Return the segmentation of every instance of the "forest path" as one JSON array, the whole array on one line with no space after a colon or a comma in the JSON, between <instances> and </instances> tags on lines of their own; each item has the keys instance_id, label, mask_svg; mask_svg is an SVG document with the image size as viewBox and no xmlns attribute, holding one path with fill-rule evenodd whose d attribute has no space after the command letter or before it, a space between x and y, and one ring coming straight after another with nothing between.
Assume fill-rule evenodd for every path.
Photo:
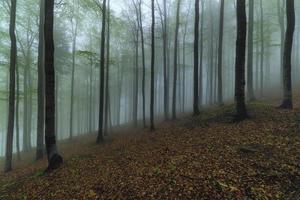
<instances>
[{"instance_id":1,"label":"forest path","mask_svg":"<svg viewBox=\"0 0 300 200\"><path fill-rule=\"evenodd\" d=\"M293 111L281 110L263 103L250 104L249 111L251 118L238 124L232 123L233 106L228 106L207 111L198 117L188 117L177 121L165 122L159 125L154 133L138 130L132 130L127 134L121 134L101 146L93 144L94 137L87 137L84 141L85 145L78 145L84 138L79 138L73 144L73 148L68 144L62 147L60 151L64 152L65 162L62 167L53 173L46 175L42 175L42 169L45 169L46 162L42 161L0 176L0 199L142 199L299 199L300 193L300 111L299 106Z\"/></svg>"}]
</instances>

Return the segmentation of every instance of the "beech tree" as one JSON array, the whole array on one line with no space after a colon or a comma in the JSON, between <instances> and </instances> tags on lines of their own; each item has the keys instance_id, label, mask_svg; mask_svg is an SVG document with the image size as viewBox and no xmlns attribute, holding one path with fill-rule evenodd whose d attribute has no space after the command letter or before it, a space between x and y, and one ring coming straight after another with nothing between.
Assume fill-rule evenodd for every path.
<instances>
[{"instance_id":1,"label":"beech tree","mask_svg":"<svg viewBox=\"0 0 300 200\"><path fill-rule=\"evenodd\" d=\"M56 141L55 126L55 81L54 58L54 49L53 30L54 8L54 0L46 0L45 3L45 19L44 24L45 54L45 104L46 108L45 117L45 139L46 147L48 162L48 166L47 170L53 170L58 168L63 162L62 158L58 152Z\"/></svg>"},{"instance_id":2,"label":"beech tree","mask_svg":"<svg viewBox=\"0 0 300 200\"><path fill-rule=\"evenodd\" d=\"M16 18L16 11L17 1L15 0L11 0L10 11L10 18L9 33L11 42L10 59L10 68L9 73L10 71L9 84L9 107L7 133L6 149L5 162L5 166L4 171L7 172L11 170L12 168L12 164L13 142L14 126L15 104L15 75L17 56L17 46L15 30Z\"/></svg>"},{"instance_id":3,"label":"beech tree","mask_svg":"<svg viewBox=\"0 0 300 200\"><path fill-rule=\"evenodd\" d=\"M291 73L292 65L291 61L292 53L293 42L295 26L295 13L294 0L287 0L286 3L286 10L287 24L286 31L284 48L283 61L283 80L284 86L283 101L280 107L286 109L291 109L293 108L292 91L292 82Z\"/></svg>"},{"instance_id":4,"label":"beech tree","mask_svg":"<svg viewBox=\"0 0 300 200\"><path fill-rule=\"evenodd\" d=\"M103 120L104 100L104 82L105 62L105 43L106 17L106 0L103 0L103 2L102 7L103 5L102 12L102 26L101 37L100 56L100 89L99 96L100 94L99 101L99 125L98 130L97 143L99 143L104 142L103 131Z\"/></svg>"},{"instance_id":5,"label":"beech tree","mask_svg":"<svg viewBox=\"0 0 300 200\"><path fill-rule=\"evenodd\" d=\"M245 64L246 42L247 22L246 15L245 0L238 0L237 3L236 7L237 13L237 29L236 50L236 55L235 74L236 72L235 79L235 86L236 116L236 120L242 120L248 117L248 116L245 103Z\"/></svg>"}]
</instances>

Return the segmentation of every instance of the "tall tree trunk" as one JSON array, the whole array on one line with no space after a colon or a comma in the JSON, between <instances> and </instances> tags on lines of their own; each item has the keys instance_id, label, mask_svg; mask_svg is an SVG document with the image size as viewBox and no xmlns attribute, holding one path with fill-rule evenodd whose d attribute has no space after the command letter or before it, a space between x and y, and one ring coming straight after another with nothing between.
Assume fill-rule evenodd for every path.
<instances>
[{"instance_id":1,"label":"tall tree trunk","mask_svg":"<svg viewBox=\"0 0 300 200\"><path fill-rule=\"evenodd\" d=\"M163 3L163 60L164 68L163 66L164 80L164 114L165 120L168 120L169 118L169 84L168 67L168 62L167 57L168 57L167 53L168 49L168 35L167 16L167 7L166 0L164 0Z\"/></svg>"},{"instance_id":2,"label":"tall tree trunk","mask_svg":"<svg viewBox=\"0 0 300 200\"><path fill-rule=\"evenodd\" d=\"M19 119L19 112L20 96L20 81L19 70L19 66L16 62L16 92L16 110L16 141L17 157L19 161L21 159L20 152L20 136Z\"/></svg>"},{"instance_id":3,"label":"tall tree trunk","mask_svg":"<svg viewBox=\"0 0 300 200\"><path fill-rule=\"evenodd\" d=\"M285 32L285 28L284 11L284 6L281 5L284 4L285 4L285 0L277 0L277 5L278 19L280 30L280 67L281 77L280 75L282 91L283 91L283 75L282 77L283 71L283 56L284 48Z\"/></svg>"},{"instance_id":4,"label":"tall tree trunk","mask_svg":"<svg viewBox=\"0 0 300 200\"><path fill-rule=\"evenodd\" d=\"M70 131L69 136L71 140L73 137L73 124L74 106L74 87L75 77L76 59L76 51L77 37L78 25L76 20L75 24L74 33L72 40L73 38L72 45L72 68L71 85L71 91L70 108ZM72 22L73 24L73 21Z\"/></svg>"},{"instance_id":5,"label":"tall tree trunk","mask_svg":"<svg viewBox=\"0 0 300 200\"><path fill-rule=\"evenodd\" d=\"M17 58L17 48L15 31L16 13L16 4L17 4L16 0L11 0L10 15L10 22L9 33L11 42L10 61L10 69L9 90L9 110L8 117L7 136L6 149L5 160L5 164L4 171L7 172L11 170L12 168L12 163L13 143L14 125L15 103L15 74Z\"/></svg>"},{"instance_id":6,"label":"tall tree trunk","mask_svg":"<svg viewBox=\"0 0 300 200\"><path fill-rule=\"evenodd\" d=\"M194 96L193 109L194 115L198 115L200 114L199 107L199 66L199 14L199 0L195 0L195 15L194 40Z\"/></svg>"},{"instance_id":7,"label":"tall tree trunk","mask_svg":"<svg viewBox=\"0 0 300 200\"><path fill-rule=\"evenodd\" d=\"M103 0L102 17L102 26L101 37L100 64L100 85L99 100L100 98L99 105L99 125L98 129L97 143L99 143L104 142L103 131L103 118L104 100L104 79L105 61L105 38L106 20L106 0Z\"/></svg>"},{"instance_id":8,"label":"tall tree trunk","mask_svg":"<svg viewBox=\"0 0 300 200\"><path fill-rule=\"evenodd\" d=\"M107 32L106 55L106 66L105 85L105 106L104 113L105 111L104 128L104 135L107 135L108 133L108 123L109 117L108 113L110 105L110 86L109 88L110 83L109 79L110 71L110 65L109 61L110 57L110 0L108 0L107 3L108 4L107 9Z\"/></svg>"},{"instance_id":9,"label":"tall tree trunk","mask_svg":"<svg viewBox=\"0 0 300 200\"><path fill-rule=\"evenodd\" d=\"M143 121L143 125L145 129L146 127L146 104L145 90L146 72L146 67L145 54L144 33L143 26L142 15L141 0L140 0L138 4L139 8L139 27L141 36L142 54L142 65L143 69L142 74L142 103Z\"/></svg>"},{"instance_id":10,"label":"tall tree trunk","mask_svg":"<svg viewBox=\"0 0 300 200\"><path fill-rule=\"evenodd\" d=\"M248 117L245 102L245 59L246 43L247 21L246 17L245 0L238 0L237 3L237 30L236 51L236 65L235 69L236 73L235 83L235 87L236 109L236 120L242 120Z\"/></svg>"},{"instance_id":11,"label":"tall tree trunk","mask_svg":"<svg viewBox=\"0 0 300 200\"><path fill-rule=\"evenodd\" d=\"M262 0L260 0L260 13L261 17L260 28L261 47L261 51L260 66L260 85L261 87L260 92L260 96L263 97L264 89L264 52L264 45L265 47L264 40L264 18L263 5Z\"/></svg>"},{"instance_id":12,"label":"tall tree trunk","mask_svg":"<svg viewBox=\"0 0 300 200\"><path fill-rule=\"evenodd\" d=\"M254 101L255 99L253 88L253 32L254 14L254 0L249 0L249 14L248 33L248 47L247 72L247 94L249 101Z\"/></svg>"},{"instance_id":13,"label":"tall tree trunk","mask_svg":"<svg viewBox=\"0 0 300 200\"><path fill-rule=\"evenodd\" d=\"M203 103L203 46L204 24L204 0L201 0L201 14L200 35L200 63L199 84L199 106L201 107Z\"/></svg>"},{"instance_id":14,"label":"tall tree trunk","mask_svg":"<svg viewBox=\"0 0 300 200\"><path fill-rule=\"evenodd\" d=\"M45 77L44 72L45 74L44 67L44 33L43 29L44 25L44 13L45 7L44 9L45 4L44 0L40 0L40 12L39 31L39 35L38 56L38 104L37 125L37 141L36 156L36 160L42 159L43 158L44 150L44 125L45 105L45 93L44 89L45 85L44 81Z\"/></svg>"},{"instance_id":15,"label":"tall tree trunk","mask_svg":"<svg viewBox=\"0 0 300 200\"><path fill-rule=\"evenodd\" d=\"M223 105L223 85L222 72L223 52L223 41L224 17L224 0L221 0L220 3L220 14L219 31L219 37L218 54L218 95L218 103L219 105Z\"/></svg>"},{"instance_id":16,"label":"tall tree trunk","mask_svg":"<svg viewBox=\"0 0 300 200\"><path fill-rule=\"evenodd\" d=\"M45 3L45 27L44 25L45 41L45 96L46 99L45 104L46 108L45 117L45 140L47 153L48 163L48 170L53 170L59 167L63 163L63 159L59 154L57 149L55 133L55 81L54 58L54 50L53 29L54 7L54 0L46 0Z\"/></svg>"},{"instance_id":17,"label":"tall tree trunk","mask_svg":"<svg viewBox=\"0 0 300 200\"><path fill-rule=\"evenodd\" d=\"M291 61L292 51L293 41L295 26L295 15L294 0L287 0L286 3L287 26L287 28L285 38L284 53L283 57L284 67L283 71L284 89L283 101L280 107L286 109L292 109L293 107L292 94L292 90L291 69Z\"/></svg>"},{"instance_id":18,"label":"tall tree trunk","mask_svg":"<svg viewBox=\"0 0 300 200\"><path fill-rule=\"evenodd\" d=\"M155 56L155 13L154 0L151 0L151 10L152 16L151 33L151 86L150 103L150 130L153 131L155 130L154 123L154 77L155 79L154 74Z\"/></svg>"},{"instance_id":19,"label":"tall tree trunk","mask_svg":"<svg viewBox=\"0 0 300 200\"><path fill-rule=\"evenodd\" d=\"M177 96L176 98L177 92L177 77L178 53L178 36L179 28L180 8L181 0L177 0L177 4L176 19L175 37L174 46L174 70L173 87L173 94L172 111L172 119L175 120L176 118L176 102Z\"/></svg>"}]
</instances>

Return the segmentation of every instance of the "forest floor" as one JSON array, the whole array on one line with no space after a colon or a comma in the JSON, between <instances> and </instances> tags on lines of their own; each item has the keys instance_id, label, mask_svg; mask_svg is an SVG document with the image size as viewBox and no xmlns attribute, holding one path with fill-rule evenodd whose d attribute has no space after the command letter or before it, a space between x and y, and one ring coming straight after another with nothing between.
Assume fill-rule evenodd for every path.
<instances>
[{"instance_id":1,"label":"forest floor","mask_svg":"<svg viewBox=\"0 0 300 200\"><path fill-rule=\"evenodd\" d=\"M42 175L46 165L46 160L20 167L12 172L0 175L0 199L25 199L29 200L38 199L79 199L185 199L205 199L210 200L223 199L300 199L300 108L299 104L294 111L281 110L272 105L257 102L249 106L249 113L251 118L239 123L232 123L233 107L227 106L206 111L199 117L187 117L176 121L164 122L157 126L157 131L152 133L141 129L131 130L125 130L126 134L117 134L102 145L94 145L95 135L83 138L78 138L70 144L61 144L60 148L65 160L63 166L54 172L46 175Z\"/></svg>"}]
</instances>

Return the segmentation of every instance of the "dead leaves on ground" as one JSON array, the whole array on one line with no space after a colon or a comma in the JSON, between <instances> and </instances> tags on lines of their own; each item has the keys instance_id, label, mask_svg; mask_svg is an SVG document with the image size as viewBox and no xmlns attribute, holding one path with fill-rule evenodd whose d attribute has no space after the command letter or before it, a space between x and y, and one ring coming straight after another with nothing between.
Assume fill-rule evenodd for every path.
<instances>
[{"instance_id":1,"label":"dead leaves on ground","mask_svg":"<svg viewBox=\"0 0 300 200\"><path fill-rule=\"evenodd\" d=\"M84 150L81 154L67 159L65 165L54 173L46 176L37 176L24 180L17 187L9 186L1 195L6 195L6 199L256 199L260 200L269 199L299 199L300 185L300 111L283 111L272 107L259 104L251 106L250 112L251 118L238 124L231 123L232 107L227 107L207 112L198 117L161 124L155 133L133 130L131 134L116 136L112 142L103 146L93 146Z\"/></svg>"}]
</instances>

